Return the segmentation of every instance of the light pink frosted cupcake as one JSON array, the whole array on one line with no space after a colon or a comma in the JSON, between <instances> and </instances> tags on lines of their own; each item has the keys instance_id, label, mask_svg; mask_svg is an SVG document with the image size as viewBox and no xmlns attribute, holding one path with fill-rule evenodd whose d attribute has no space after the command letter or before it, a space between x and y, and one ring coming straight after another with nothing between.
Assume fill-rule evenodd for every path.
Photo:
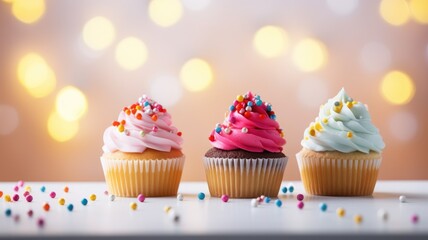
<instances>
[{"instance_id":1,"label":"light pink frosted cupcake","mask_svg":"<svg viewBox=\"0 0 428 240\"><path fill-rule=\"evenodd\" d=\"M120 113L117 121L114 121L112 125L105 130L103 139L104 139L103 153L101 161L109 192L118 196L130 197L134 197L140 194L151 197L158 196L167 196L176 195L181 177L185 158L181 150L182 141L181 132L178 132L176 128L172 126L171 117L165 108L150 98L143 96L135 103L128 107L125 107Z\"/></svg>"}]
</instances>

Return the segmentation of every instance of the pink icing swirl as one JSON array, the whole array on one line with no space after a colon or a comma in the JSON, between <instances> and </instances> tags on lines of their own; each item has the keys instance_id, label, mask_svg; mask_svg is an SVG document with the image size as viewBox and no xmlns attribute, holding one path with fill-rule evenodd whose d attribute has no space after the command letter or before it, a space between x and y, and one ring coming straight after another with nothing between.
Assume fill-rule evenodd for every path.
<instances>
[{"instance_id":1,"label":"pink icing swirl","mask_svg":"<svg viewBox=\"0 0 428 240\"><path fill-rule=\"evenodd\" d=\"M125 107L119 114L118 121L114 121L112 126L108 127L105 131L103 137L104 142L103 151L107 153L118 151L133 153L142 153L148 148L160 151L168 152L172 149L181 149L182 141L181 132L178 132L176 128L171 125L172 123L170 114L159 104L144 95L138 102L129 107Z\"/></svg>"},{"instance_id":2,"label":"pink icing swirl","mask_svg":"<svg viewBox=\"0 0 428 240\"><path fill-rule=\"evenodd\" d=\"M276 117L271 105L262 101L258 95L254 95L249 91L246 95L239 95L230 108L230 112L226 117L223 124L217 124L215 128L212 132L209 138L213 146L219 149L228 150L241 149L252 152L261 152L265 151L274 152L280 152L283 150L282 146L286 143L282 131L279 127Z\"/></svg>"}]
</instances>

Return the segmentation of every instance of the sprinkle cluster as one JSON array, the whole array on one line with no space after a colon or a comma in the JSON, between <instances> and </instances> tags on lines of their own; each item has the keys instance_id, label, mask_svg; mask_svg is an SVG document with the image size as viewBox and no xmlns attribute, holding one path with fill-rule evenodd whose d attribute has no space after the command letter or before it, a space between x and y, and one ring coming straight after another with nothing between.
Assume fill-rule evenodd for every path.
<instances>
[{"instance_id":1,"label":"sprinkle cluster","mask_svg":"<svg viewBox=\"0 0 428 240\"><path fill-rule=\"evenodd\" d=\"M323 125L328 125L330 116L331 116L331 112L329 108L326 113L329 117L327 118L322 118L321 120L311 124L309 127L308 132L310 136L315 137L316 137L317 134L322 132L323 130ZM353 99L349 97L343 101L335 101L333 104L332 110L337 113L341 113L344 104L350 109L354 107L354 105L358 104L358 102L353 100ZM347 139L348 138L352 138L353 137L353 133L349 130L346 134ZM321 105L320 108L322 109L325 105ZM305 137L305 141L306 140L310 139L307 137ZM363 116L358 117L361 119L362 117Z\"/></svg>"},{"instance_id":2,"label":"sprinkle cluster","mask_svg":"<svg viewBox=\"0 0 428 240\"><path fill-rule=\"evenodd\" d=\"M271 104L266 102L262 101L259 95L253 95L250 91L246 94L237 96L232 105L230 105L228 114L227 115L225 123L223 124L218 123L215 127L215 132L219 134L223 132L226 134L231 134L232 131L231 126L235 123L236 119L230 114L235 112L243 116L248 119L255 118L262 120L269 118L276 121L276 116ZM239 130L243 133L248 133L249 131L248 127L243 127ZM210 142L216 140L212 133L209 137ZM282 129L277 129L281 136L284 137Z\"/></svg>"},{"instance_id":3,"label":"sprinkle cluster","mask_svg":"<svg viewBox=\"0 0 428 240\"><path fill-rule=\"evenodd\" d=\"M160 104L145 95L141 96L137 102L127 107L125 107L121 110L128 116L134 116L138 120L143 120L144 116L146 116L152 120L150 121L156 122L161 115L166 113L167 109ZM127 135L128 137L130 134L130 129L126 129L126 121L127 120L123 119L118 121L113 121L112 125L117 128L118 131ZM142 137L149 133L154 133L158 132L158 128L155 124L150 131L144 130L139 131L139 135ZM179 136L183 134L180 132L175 133Z\"/></svg>"}]
</instances>

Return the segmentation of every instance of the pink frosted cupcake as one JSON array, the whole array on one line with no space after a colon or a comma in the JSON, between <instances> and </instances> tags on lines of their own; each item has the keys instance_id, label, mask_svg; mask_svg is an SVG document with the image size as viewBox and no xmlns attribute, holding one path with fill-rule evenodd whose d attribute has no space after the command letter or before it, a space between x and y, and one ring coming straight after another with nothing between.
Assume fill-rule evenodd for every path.
<instances>
[{"instance_id":1,"label":"pink frosted cupcake","mask_svg":"<svg viewBox=\"0 0 428 240\"><path fill-rule=\"evenodd\" d=\"M280 186L287 161L287 157L282 153L282 147L286 142L284 138L271 105L261 100L260 96L248 92L247 94L238 96L229 109L230 111L222 124L217 124L215 128L210 135L209 139L213 147L206 152L204 159L205 170L211 196L217 197L226 194L233 198L251 198L263 195L273 197L277 196Z\"/></svg>"}]
</instances>

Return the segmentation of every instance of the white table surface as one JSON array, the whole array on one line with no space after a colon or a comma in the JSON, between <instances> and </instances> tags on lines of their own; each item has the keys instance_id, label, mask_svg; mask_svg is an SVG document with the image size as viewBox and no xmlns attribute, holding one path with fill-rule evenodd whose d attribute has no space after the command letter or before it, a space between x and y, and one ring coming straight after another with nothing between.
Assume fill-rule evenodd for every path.
<instances>
[{"instance_id":1,"label":"white table surface","mask_svg":"<svg viewBox=\"0 0 428 240\"><path fill-rule=\"evenodd\" d=\"M142 204L134 198L116 198L115 202L110 202L104 192L107 186L102 182L29 182L24 185L32 187L33 202L29 203L22 197L23 187L18 193L22 196L18 202L5 202L4 194L14 195L13 187L18 183L4 182L0 183L0 190L4 193L0 200L0 238L21 237L43 238L48 237L61 237L70 238L84 236L103 238L111 236L134 237L144 236L149 237L163 237L226 236L251 238L268 236L281 238L285 236L299 238L318 236L330 238L348 236L352 238L390 236L428 238L428 181L378 181L374 195L370 197L323 197L306 195L301 182L292 182L296 190L291 194L279 194L279 198L283 201L283 206L279 209L272 200L270 204L262 204L255 208L251 207L249 199L231 199L226 204L218 198L210 198L206 182L182 182L179 189L180 193L184 194L184 201L177 201L176 197L148 198ZM163 210L168 204L180 217L180 221L175 224ZM97 200L84 207L80 202L83 197L89 198L92 193L97 194ZM383 208L389 213L389 219L385 222L377 217L377 210ZM298 209L296 195L303 192L305 206L303 210ZM346 211L345 217L339 218L335 212L338 207L343 207ZM361 214L364 221L358 225L352 220L355 214ZM321 212L318 205L322 202L327 203L329 209L325 212ZM37 222L38 217L45 218L45 226L39 229ZM128 205L133 201L138 202L138 209L133 212ZM416 213L420 219L417 224L411 223L411 216ZM51 207L50 212L45 212L41 207L47 201ZM198 192L205 192L207 196L204 201L197 198ZM400 195L406 195L407 203L400 203L398 199ZM73 203L75 209L70 213L66 207L68 203ZM66 204L62 207L57 200L62 197L66 199ZM4 214L7 208L12 209L12 216L8 217ZM29 208L35 212L31 219L26 215ZM55 199L50 198L49 193L54 190L57 194ZM64 186L69 186L69 194L63 191ZM46 193L40 191L41 186L46 186ZM17 223L14 219L15 214L21 218ZM282 186L289 186L290 182L283 182Z\"/></svg>"}]
</instances>

